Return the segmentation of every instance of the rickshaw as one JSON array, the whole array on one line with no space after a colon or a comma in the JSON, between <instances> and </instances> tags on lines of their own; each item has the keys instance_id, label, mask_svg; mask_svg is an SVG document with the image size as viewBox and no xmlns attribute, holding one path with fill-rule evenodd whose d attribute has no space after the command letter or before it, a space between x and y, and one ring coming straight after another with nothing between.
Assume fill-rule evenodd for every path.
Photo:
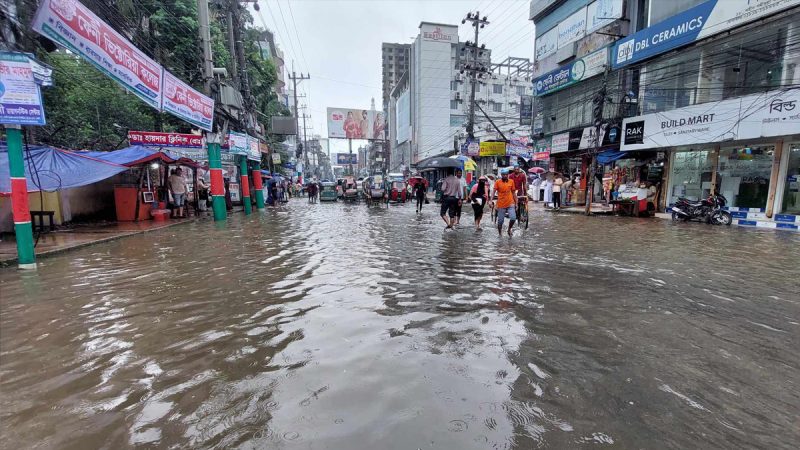
<instances>
[{"instance_id":1,"label":"rickshaw","mask_svg":"<svg viewBox=\"0 0 800 450\"><path fill-rule=\"evenodd\" d=\"M343 199L350 202L357 201L359 194L359 190L355 180L352 176L347 176L343 178L342 183Z\"/></svg>"},{"instance_id":2,"label":"rickshaw","mask_svg":"<svg viewBox=\"0 0 800 450\"><path fill-rule=\"evenodd\" d=\"M405 203L407 200L407 195L408 195L406 183L402 181L391 181L389 188L388 200L392 202L399 203Z\"/></svg>"},{"instance_id":3,"label":"rickshaw","mask_svg":"<svg viewBox=\"0 0 800 450\"><path fill-rule=\"evenodd\" d=\"M383 181L382 176L378 175L376 175L365 178L362 184L362 190L364 198L367 202L368 206L376 203L380 203L386 196L386 190Z\"/></svg>"},{"instance_id":4,"label":"rickshaw","mask_svg":"<svg viewBox=\"0 0 800 450\"><path fill-rule=\"evenodd\" d=\"M330 201L335 202L338 198L337 191L337 187L336 183L325 181L327 182L322 182L319 194L319 198L320 202L326 201Z\"/></svg>"}]
</instances>

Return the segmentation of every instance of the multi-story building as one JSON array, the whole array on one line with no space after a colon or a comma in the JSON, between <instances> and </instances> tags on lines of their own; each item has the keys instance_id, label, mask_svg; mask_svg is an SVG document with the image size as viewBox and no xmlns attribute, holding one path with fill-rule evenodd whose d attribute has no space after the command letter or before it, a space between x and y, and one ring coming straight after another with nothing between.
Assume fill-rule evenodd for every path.
<instances>
[{"instance_id":1,"label":"multi-story building","mask_svg":"<svg viewBox=\"0 0 800 450\"><path fill-rule=\"evenodd\" d=\"M389 101L389 94L402 76L409 70L411 44L387 43L382 43L382 90L383 110L387 112Z\"/></svg>"},{"instance_id":2,"label":"multi-story building","mask_svg":"<svg viewBox=\"0 0 800 450\"><path fill-rule=\"evenodd\" d=\"M458 26L423 22L419 26L419 34L411 46L410 65L407 73L399 77L390 91L388 108L390 153L389 171L407 170L421 160L433 156L454 154L466 139L465 126L468 119L471 79L468 73L462 73L463 65L468 62L485 66L488 73L476 85L476 102L481 107L476 109L475 137L479 139L495 138L497 134L487 119L486 114L505 132L516 130L527 137L530 128L519 129L519 110L521 96L531 94L529 60L509 70L508 64L491 64L491 50L482 48L478 53L476 63L464 43L458 42ZM518 63L521 58L510 58Z\"/></svg>"},{"instance_id":3,"label":"multi-story building","mask_svg":"<svg viewBox=\"0 0 800 450\"><path fill-rule=\"evenodd\" d=\"M656 208L664 211L679 195L699 200L715 190L725 196L738 219L765 226L796 227L794 216L777 213L800 214L798 179L800 172L800 111L794 107L800 100L800 40L800 0L778 1L728 0L724 2L695 0L666 1L656 0L532 0L530 17L536 25L534 84L536 99L533 133L541 138L536 143L538 149L550 152L550 161L558 171L581 172L585 181L592 161L600 164L594 176L606 178L606 184L595 183L595 196L630 194L645 182L657 186ZM763 222L764 217L775 217L778 222Z\"/></svg>"},{"instance_id":4,"label":"multi-story building","mask_svg":"<svg viewBox=\"0 0 800 450\"><path fill-rule=\"evenodd\" d=\"M262 58L272 61L276 67L277 76L278 80L274 87L275 92L285 105L286 94L285 89L285 65L283 53L275 42L274 33L268 30L262 31L258 43Z\"/></svg>"}]
</instances>

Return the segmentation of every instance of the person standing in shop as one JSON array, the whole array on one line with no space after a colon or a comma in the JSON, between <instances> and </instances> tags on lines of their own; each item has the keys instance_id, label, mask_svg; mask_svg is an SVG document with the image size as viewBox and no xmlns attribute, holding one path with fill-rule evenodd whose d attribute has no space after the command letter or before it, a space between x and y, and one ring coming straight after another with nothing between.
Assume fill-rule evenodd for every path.
<instances>
[{"instance_id":1,"label":"person standing in shop","mask_svg":"<svg viewBox=\"0 0 800 450\"><path fill-rule=\"evenodd\" d=\"M556 210L560 209L561 205L561 195L562 187L564 183L563 179L560 173L556 173L553 182L552 194L553 200L553 206Z\"/></svg>"}]
</instances>

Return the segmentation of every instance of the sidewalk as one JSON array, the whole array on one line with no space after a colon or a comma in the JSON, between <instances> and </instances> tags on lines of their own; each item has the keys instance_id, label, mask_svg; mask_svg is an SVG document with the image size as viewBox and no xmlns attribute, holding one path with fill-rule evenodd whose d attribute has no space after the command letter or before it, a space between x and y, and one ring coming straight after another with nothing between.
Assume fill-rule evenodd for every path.
<instances>
[{"instance_id":1,"label":"sidewalk","mask_svg":"<svg viewBox=\"0 0 800 450\"><path fill-rule=\"evenodd\" d=\"M585 205L569 206L563 206L557 210L550 208L544 208L543 203L541 202L533 202L533 209L538 210L553 212L576 214L585 214ZM613 208L602 203L592 203L590 211L592 215L614 215Z\"/></svg>"},{"instance_id":2,"label":"sidewalk","mask_svg":"<svg viewBox=\"0 0 800 450\"><path fill-rule=\"evenodd\" d=\"M190 217L186 219L172 219L165 222L157 222L150 220L138 222L121 222L91 225L79 225L72 228L41 234L35 249L36 256L41 257L59 253L69 250L134 235L153 231L191 222L207 217L204 215ZM8 266L14 264L17 258L17 251L15 237L11 234L6 234L0 242L0 266Z\"/></svg>"}]
</instances>

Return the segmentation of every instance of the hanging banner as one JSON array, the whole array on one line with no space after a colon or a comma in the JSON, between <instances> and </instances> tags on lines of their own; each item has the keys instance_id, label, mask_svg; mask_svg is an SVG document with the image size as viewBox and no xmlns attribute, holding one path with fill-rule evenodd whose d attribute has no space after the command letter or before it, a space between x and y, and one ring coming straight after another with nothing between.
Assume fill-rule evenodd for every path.
<instances>
[{"instance_id":1,"label":"hanging banner","mask_svg":"<svg viewBox=\"0 0 800 450\"><path fill-rule=\"evenodd\" d=\"M800 134L800 89L779 90L726 100L695 105L663 112L623 119L621 150L636 150L691 145Z\"/></svg>"},{"instance_id":2,"label":"hanging banner","mask_svg":"<svg viewBox=\"0 0 800 450\"><path fill-rule=\"evenodd\" d=\"M259 140L248 135L248 147L247 158L251 160L257 161L261 161L261 153L259 144Z\"/></svg>"},{"instance_id":3,"label":"hanging banner","mask_svg":"<svg viewBox=\"0 0 800 450\"><path fill-rule=\"evenodd\" d=\"M800 0L709 0L620 40L615 44L612 53L612 65L614 69L626 66L722 32L800 4Z\"/></svg>"},{"instance_id":4,"label":"hanging banner","mask_svg":"<svg viewBox=\"0 0 800 450\"><path fill-rule=\"evenodd\" d=\"M550 156L551 148L551 138L543 138L541 139L537 139L534 143L534 153L533 151L532 159L536 161L548 160Z\"/></svg>"},{"instance_id":5,"label":"hanging banner","mask_svg":"<svg viewBox=\"0 0 800 450\"><path fill-rule=\"evenodd\" d=\"M35 31L65 47L72 52L81 56L101 71L154 108L161 110L162 67L139 50L129 41L96 16L93 12L76 0L42 0L37 11L32 26Z\"/></svg>"},{"instance_id":6,"label":"hanging banner","mask_svg":"<svg viewBox=\"0 0 800 450\"><path fill-rule=\"evenodd\" d=\"M35 81L32 67L27 56L21 53L0 52L0 124L15 125L45 125L46 121L39 86Z\"/></svg>"},{"instance_id":7,"label":"hanging banner","mask_svg":"<svg viewBox=\"0 0 800 450\"><path fill-rule=\"evenodd\" d=\"M533 96L527 95L521 95L520 98L520 125L532 125L533 107Z\"/></svg>"},{"instance_id":8,"label":"hanging banner","mask_svg":"<svg viewBox=\"0 0 800 450\"><path fill-rule=\"evenodd\" d=\"M479 143L479 157L490 156L506 156L506 142L487 141Z\"/></svg>"},{"instance_id":9,"label":"hanging banner","mask_svg":"<svg viewBox=\"0 0 800 450\"><path fill-rule=\"evenodd\" d=\"M163 101L162 106L164 111L172 114L206 131L211 131L212 129L214 106L214 100L201 94L186 83L176 77L166 70L163 70Z\"/></svg>"},{"instance_id":10,"label":"hanging banner","mask_svg":"<svg viewBox=\"0 0 800 450\"><path fill-rule=\"evenodd\" d=\"M126 134L130 145L159 146L178 147L203 148L203 136L191 134L150 132L142 131L136 131L131 130Z\"/></svg>"},{"instance_id":11,"label":"hanging banner","mask_svg":"<svg viewBox=\"0 0 800 450\"><path fill-rule=\"evenodd\" d=\"M608 46L587 55L546 74L538 78L534 82L534 92L536 96L541 96L549 94L600 74L604 71L608 61Z\"/></svg>"},{"instance_id":12,"label":"hanging banner","mask_svg":"<svg viewBox=\"0 0 800 450\"><path fill-rule=\"evenodd\" d=\"M529 138L526 136L515 136L510 139L506 151L507 155L522 157L527 159L531 158L532 149L529 145Z\"/></svg>"},{"instance_id":13,"label":"hanging banner","mask_svg":"<svg viewBox=\"0 0 800 450\"><path fill-rule=\"evenodd\" d=\"M239 155L248 155L249 149L248 135L241 133L233 132L229 132L228 139L229 153Z\"/></svg>"}]
</instances>

